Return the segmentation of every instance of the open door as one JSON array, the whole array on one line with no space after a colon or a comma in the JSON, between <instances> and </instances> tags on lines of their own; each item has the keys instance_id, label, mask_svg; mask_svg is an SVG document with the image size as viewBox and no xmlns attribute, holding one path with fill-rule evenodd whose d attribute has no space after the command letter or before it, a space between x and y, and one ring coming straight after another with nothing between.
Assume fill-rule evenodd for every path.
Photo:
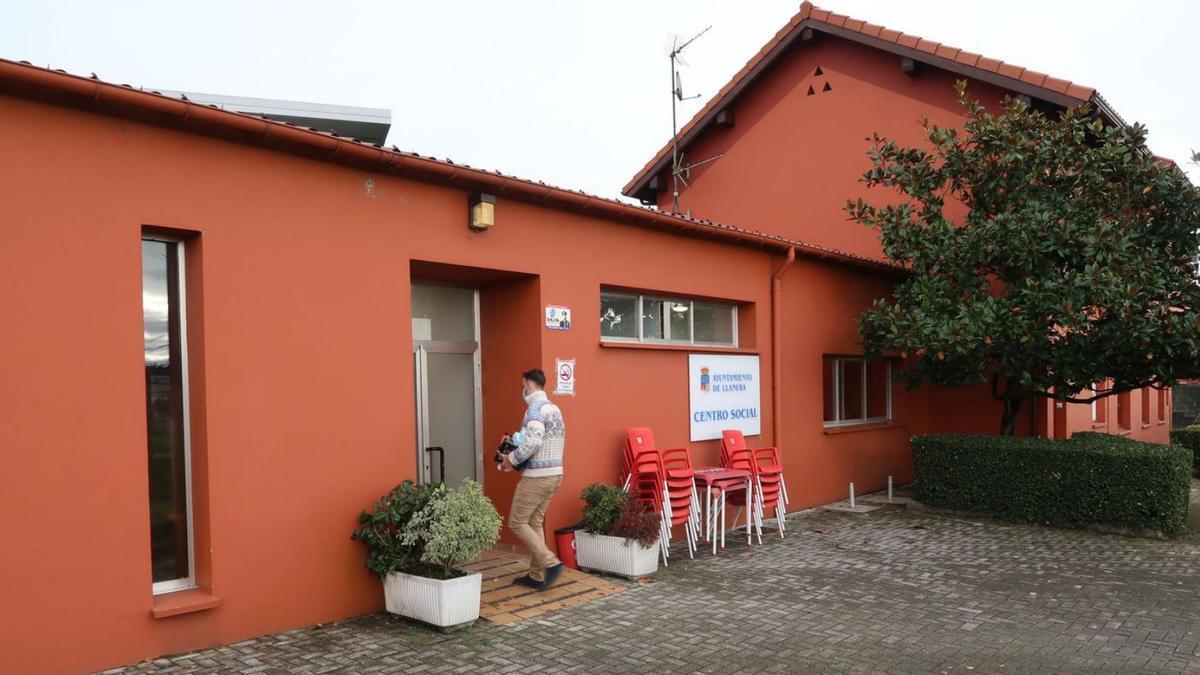
<instances>
[{"instance_id":1,"label":"open door","mask_svg":"<svg viewBox=\"0 0 1200 675\"><path fill-rule=\"evenodd\" d=\"M478 290L471 288L413 284L413 346L418 465L422 482L437 481L455 485L468 478L482 482L480 357L478 319Z\"/></svg>"}]
</instances>

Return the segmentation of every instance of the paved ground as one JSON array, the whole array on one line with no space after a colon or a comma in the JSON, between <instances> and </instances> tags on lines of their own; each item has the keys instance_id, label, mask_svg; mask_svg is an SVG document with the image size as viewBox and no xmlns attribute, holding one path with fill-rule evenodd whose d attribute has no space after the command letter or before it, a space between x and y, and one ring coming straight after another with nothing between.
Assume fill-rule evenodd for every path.
<instances>
[{"instance_id":1,"label":"paved ground","mask_svg":"<svg viewBox=\"0 0 1200 675\"><path fill-rule=\"evenodd\" d=\"M1200 672L1200 544L1196 540L1151 541L886 510L864 515L812 511L789 518L789 538L751 549L732 542L720 558L673 565L652 584L510 625L484 623L448 636L381 615L254 639L231 646L140 664L126 672L658 672L752 672L1023 673L1053 670L1068 672Z\"/></svg>"}]
</instances>

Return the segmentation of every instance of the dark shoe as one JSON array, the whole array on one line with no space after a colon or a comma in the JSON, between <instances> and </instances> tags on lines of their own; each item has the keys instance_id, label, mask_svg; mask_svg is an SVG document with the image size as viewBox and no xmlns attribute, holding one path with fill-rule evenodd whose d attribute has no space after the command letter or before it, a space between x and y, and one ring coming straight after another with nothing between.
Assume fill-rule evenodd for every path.
<instances>
[{"instance_id":1,"label":"dark shoe","mask_svg":"<svg viewBox=\"0 0 1200 675\"><path fill-rule=\"evenodd\" d=\"M560 563L545 570L545 581L542 587L543 589L547 589L553 586L564 569L564 565Z\"/></svg>"},{"instance_id":2,"label":"dark shoe","mask_svg":"<svg viewBox=\"0 0 1200 675\"><path fill-rule=\"evenodd\" d=\"M515 585L522 586L537 590L541 590L545 583L532 579L530 576L526 575L515 579L511 582Z\"/></svg>"}]
</instances>

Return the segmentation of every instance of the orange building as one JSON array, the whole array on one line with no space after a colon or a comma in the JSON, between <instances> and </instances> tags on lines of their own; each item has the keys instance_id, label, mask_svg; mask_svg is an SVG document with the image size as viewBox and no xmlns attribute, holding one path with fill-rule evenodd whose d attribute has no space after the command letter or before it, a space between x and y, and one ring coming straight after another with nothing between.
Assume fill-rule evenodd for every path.
<instances>
[{"instance_id":1,"label":"orange building","mask_svg":"<svg viewBox=\"0 0 1200 675\"><path fill-rule=\"evenodd\" d=\"M731 225L670 214L89 78L0 59L0 204L0 303L8 319L0 341L0 443L4 460L0 561L7 610L0 620L0 669L12 673L96 669L379 610L383 597L350 535L357 512L400 480L479 479L503 515L516 479L489 466L493 442L520 422L519 373L538 364L555 378L561 361L573 368L572 395L555 395L569 426L565 481L547 519L552 528L579 518L578 492L591 481L617 481L624 428L650 425L662 446L688 445L702 465L717 462L718 448L699 421L723 418L698 405L689 371L735 364L758 390L757 402L736 409L760 431L751 444L782 447L793 510L841 499L851 480L863 491L911 479L908 438L931 431L993 432L999 411L983 391L906 390L889 382L890 362L864 362L853 319L904 272L879 258L877 244L838 214L841 200L858 192L865 134L875 130L912 139L919 114L956 115L944 61L943 47L909 46L919 71L906 75L893 48L853 37L875 29L806 7L685 131L689 152L724 152L682 195L684 209ZM1143 438L1165 439L1168 399L1141 399L1136 392L1097 407L1035 408L1020 424L1024 433L1056 433L1103 424ZM993 96L1014 90L1059 106L1079 88L1011 72L976 60L967 73ZM661 153L627 190L644 198L662 199ZM733 126L718 122L714 110L735 110Z\"/></svg>"}]
</instances>

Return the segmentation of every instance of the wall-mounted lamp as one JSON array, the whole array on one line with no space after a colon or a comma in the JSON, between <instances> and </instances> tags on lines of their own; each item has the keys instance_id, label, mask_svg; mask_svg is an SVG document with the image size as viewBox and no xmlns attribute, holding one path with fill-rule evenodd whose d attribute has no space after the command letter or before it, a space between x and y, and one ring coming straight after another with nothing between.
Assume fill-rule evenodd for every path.
<instances>
[{"instance_id":1,"label":"wall-mounted lamp","mask_svg":"<svg viewBox=\"0 0 1200 675\"><path fill-rule=\"evenodd\" d=\"M487 193L475 193L470 196L469 225L471 229L479 231L487 230L495 224L495 196Z\"/></svg>"}]
</instances>

